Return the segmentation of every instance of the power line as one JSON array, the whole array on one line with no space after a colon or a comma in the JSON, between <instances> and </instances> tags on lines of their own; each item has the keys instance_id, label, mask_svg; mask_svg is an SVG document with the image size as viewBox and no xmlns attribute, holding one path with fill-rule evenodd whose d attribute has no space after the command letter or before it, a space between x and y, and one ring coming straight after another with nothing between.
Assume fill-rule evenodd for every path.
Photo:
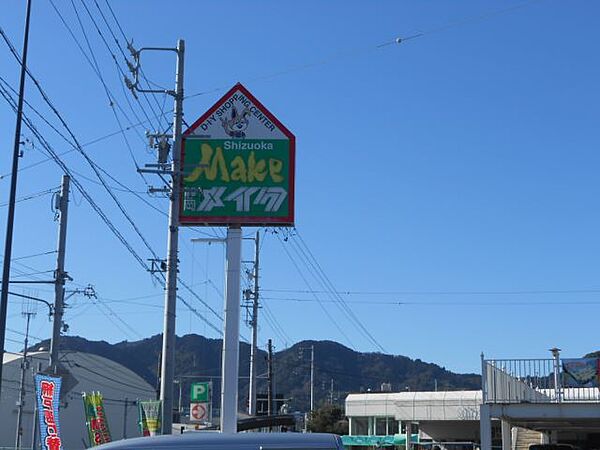
<instances>
[{"instance_id":1,"label":"power line","mask_svg":"<svg viewBox=\"0 0 600 450\"><path fill-rule=\"evenodd\" d=\"M485 20L523 8L533 3L542 0L529 0L522 3L505 8L494 10L478 15L463 16L463 18L447 22L440 26L405 36L400 36L390 40L361 48L356 48L345 51L332 54L327 57L307 63L291 66L285 69L267 74L247 78L248 81L261 81L316 67L326 65L336 61L362 54L370 53L395 44L399 44L409 40L423 37L467 24ZM229 89L231 86L221 86L212 89L191 94L184 98L188 99Z\"/></svg>"},{"instance_id":2,"label":"power line","mask_svg":"<svg viewBox=\"0 0 600 450\"><path fill-rule=\"evenodd\" d=\"M426 295L430 296L443 295L467 295L472 296L499 295L561 295L584 294L596 294L600 293L600 289L595 289L581 289L529 290L453 290L427 291L412 291L408 290L386 291L336 291L341 295L351 296L368 295L386 296L407 295ZM262 289L263 292L269 292L307 294L313 294L326 293L326 291L314 290L290 289Z\"/></svg>"},{"instance_id":3,"label":"power line","mask_svg":"<svg viewBox=\"0 0 600 450\"><path fill-rule=\"evenodd\" d=\"M71 176L73 183L88 202L113 233L145 270L150 272L150 268L137 252L133 248L95 202L64 163L31 122L28 117L24 113L24 119L27 126L32 132L55 161L65 172ZM192 312L209 326L220 334L222 334L221 330L215 326L203 316L182 297L178 295L178 299ZM15 109L14 101L8 92L0 85L3 97ZM159 279L155 273L151 275L158 280L160 284L164 287L164 274L163 279ZM199 300L205 304L201 298L195 294L186 284L185 287ZM156 253L147 245L147 246L156 259ZM88 162L95 168L95 163L90 159Z\"/></svg>"},{"instance_id":4,"label":"power line","mask_svg":"<svg viewBox=\"0 0 600 450\"><path fill-rule=\"evenodd\" d=\"M145 80L149 88L151 84L166 92L163 97L163 103L162 108L157 99L154 95L142 92L155 117L159 119L159 126L160 124L160 119L164 118L164 114L157 115L155 110L150 104L148 97L152 97L157 107L162 113L164 110L164 104L167 97L166 93L167 89L150 81L146 76L141 66L139 69L143 80ZM120 42L109 23L96 0L93 0L102 17L112 37L120 51L124 59L127 61L127 57ZM107 0L105 0L106 5L110 11L111 15L119 30L125 42L130 43L114 11ZM165 119L167 129L171 126L166 119Z\"/></svg>"},{"instance_id":5,"label":"power line","mask_svg":"<svg viewBox=\"0 0 600 450\"><path fill-rule=\"evenodd\" d=\"M104 35L100 29L94 17L85 2L81 0L81 2L95 28L106 48L113 60L117 70L124 79L127 76L118 62L116 56L112 50ZM147 120L152 123L151 119L147 112L137 97L134 97ZM128 96L126 96L126 101L130 104ZM133 109L131 106L132 111L133 113ZM159 125L160 128L160 122Z\"/></svg>"},{"instance_id":6,"label":"power line","mask_svg":"<svg viewBox=\"0 0 600 450\"><path fill-rule=\"evenodd\" d=\"M95 174L134 230L155 259L159 259L157 255L141 232L137 225L126 211L111 189L106 183L96 165L82 148L77 139L56 108L52 103L37 80L30 71L26 69L28 75L32 80L46 103L57 117L69 135L71 139L66 141L77 149L92 168ZM211 312L220 317L215 311L184 283L182 281L182 286L188 290L191 294L208 308ZM18 54L10 42L1 27L0 32L11 50L12 53L19 63L21 62ZM209 322L194 309L181 296L180 299L189 309L194 311L198 317L210 324L211 327L217 330L219 329ZM149 270L147 265L135 251L132 252L136 257L143 267ZM133 250L129 244L126 245Z\"/></svg>"},{"instance_id":7,"label":"power line","mask_svg":"<svg viewBox=\"0 0 600 450\"><path fill-rule=\"evenodd\" d=\"M53 193L57 190L55 186L54 188L52 188L33 193L23 196L15 200L16 204L17 203L34 199L39 198L39 197ZM5 202L0 204L0 207L4 207L8 205L9 204Z\"/></svg>"},{"instance_id":8,"label":"power line","mask_svg":"<svg viewBox=\"0 0 600 450\"><path fill-rule=\"evenodd\" d=\"M102 219L111 231L139 263L143 268L149 269L145 262L133 248L104 212L80 183L63 161L59 158L55 151L52 147L40 133L30 120L28 116L24 114L24 120L26 125L53 159L66 174L70 176L74 185L94 210ZM14 109L16 106L10 94L0 85L0 89L3 97ZM2 31L0 27L0 32Z\"/></svg>"},{"instance_id":9,"label":"power line","mask_svg":"<svg viewBox=\"0 0 600 450\"><path fill-rule=\"evenodd\" d=\"M337 291L329 278L296 228L295 233L299 240L306 250L306 252L303 251L301 246L298 246L310 264L315 268L315 272L324 283L324 287L329 290L333 297L346 315L371 342L383 352L386 352L383 347L374 337L364 325L357 317L349 306L345 302L343 298L337 294ZM297 244L294 240L292 235L292 242Z\"/></svg>"},{"instance_id":10,"label":"power line","mask_svg":"<svg viewBox=\"0 0 600 450\"><path fill-rule=\"evenodd\" d=\"M89 40L85 29L73 0L71 0L71 3L90 54L90 56L86 53L79 41L60 12L51 0L50 0L55 11L59 16L60 19L86 60L101 83L108 99L110 108L117 123L127 149L136 169L140 169L132 149L121 122L115 109L115 104L130 125L133 125L131 120L116 100L116 98L109 89L105 81L92 47ZM132 107L127 94L125 92L125 98L135 118L139 121L139 118ZM148 185L142 173L140 175L145 184ZM138 132L138 136L143 143L145 143L143 138Z\"/></svg>"},{"instance_id":11,"label":"power line","mask_svg":"<svg viewBox=\"0 0 600 450\"><path fill-rule=\"evenodd\" d=\"M345 339L351 348L355 348L350 339L343 329L330 313L325 307L323 303L316 293L312 293L315 299L329 320L336 328ZM311 291L313 290L308 280L304 275L298 264L284 244L278 233L277 238L285 252L288 257L307 286Z\"/></svg>"},{"instance_id":12,"label":"power line","mask_svg":"<svg viewBox=\"0 0 600 450\"><path fill-rule=\"evenodd\" d=\"M6 330L11 332L22 336L26 336L26 334L20 331L12 329L7 327ZM35 339L42 340L44 339L37 336L35 336L30 333L29 336Z\"/></svg>"},{"instance_id":13,"label":"power line","mask_svg":"<svg viewBox=\"0 0 600 450\"><path fill-rule=\"evenodd\" d=\"M532 301L528 300L520 301L507 300L497 301L456 301L452 300L448 301L416 301L392 300L388 301L357 300L347 302L353 304L385 305L402 306L406 305L415 306L534 306L539 305L550 306L554 305L558 306L571 305L600 305L600 301L581 301L577 300L573 301ZM296 302L301 303L316 302L316 300L308 298L272 297L263 297L264 300L273 301ZM320 300L325 303L335 303L335 300Z\"/></svg>"},{"instance_id":14,"label":"power line","mask_svg":"<svg viewBox=\"0 0 600 450\"><path fill-rule=\"evenodd\" d=\"M31 79L47 105L48 105L54 114L59 120L72 140L71 144L76 148L90 166L98 179L124 216L146 247L151 253L156 260L157 256L135 222L127 212L112 190L107 184L97 167L80 145L76 137L60 113L51 101L37 80L27 67L26 72ZM2 28L0 26L0 32L8 45L13 55L21 65L20 57L8 39Z\"/></svg>"},{"instance_id":15,"label":"power line","mask_svg":"<svg viewBox=\"0 0 600 450\"><path fill-rule=\"evenodd\" d=\"M51 250L49 251L43 252L34 254L17 257L12 259L13 262L19 260L31 258L53 254L57 252L56 250Z\"/></svg>"},{"instance_id":16,"label":"power line","mask_svg":"<svg viewBox=\"0 0 600 450\"><path fill-rule=\"evenodd\" d=\"M98 10L103 21L125 61L127 61L127 56L125 53L122 45L119 41L107 19L103 11L98 4L97 0L94 0L94 4ZM160 105L158 101L154 95L149 96L147 93L143 93L145 99L154 117L158 119L159 129L161 125L160 120L161 116L157 113L153 106L150 102L149 97L151 97L159 110L160 110ZM115 21L122 33L123 30L118 21L111 8L111 12ZM143 79L147 82L149 87L149 81L140 66L140 72ZM169 123L165 118L166 127L169 127ZM125 41L128 42L128 41L125 37Z\"/></svg>"},{"instance_id":17,"label":"power line","mask_svg":"<svg viewBox=\"0 0 600 450\"><path fill-rule=\"evenodd\" d=\"M262 303L264 313L264 317L271 328L279 337L285 344L287 348L288 342L293 342L293 341L282 326L280 324L270 309L268 303Z\"/></svg>"}]
</instances>

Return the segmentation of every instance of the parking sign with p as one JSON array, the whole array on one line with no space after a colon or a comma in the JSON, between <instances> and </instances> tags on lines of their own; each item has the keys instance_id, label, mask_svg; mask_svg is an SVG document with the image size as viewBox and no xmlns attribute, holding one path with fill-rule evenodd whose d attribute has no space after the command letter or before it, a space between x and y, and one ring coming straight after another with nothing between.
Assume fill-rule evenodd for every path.
<instances>
[{"instance_id":1,"label":"parking sign with p","mask_svg":"<svg viewBox=\"0 0 600 450\"><path fill-rule=\"evenodd\" d=\"M205 403L210 401L210 393L209 382L201 382L199 383L192 383L191 388L190 399L191 403Z\"/></svg>"}]
</instances>

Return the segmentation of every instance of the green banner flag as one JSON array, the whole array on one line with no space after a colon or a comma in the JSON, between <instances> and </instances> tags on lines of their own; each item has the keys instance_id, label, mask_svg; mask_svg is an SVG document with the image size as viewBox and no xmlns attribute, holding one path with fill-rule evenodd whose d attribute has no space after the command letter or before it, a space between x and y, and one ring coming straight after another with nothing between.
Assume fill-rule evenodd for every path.
<instances>
[{"instance_id":1,"label":"green banner flag","mask_svg":"<svg viewBox=\"0 0 600 450\"><path fill-rule=\"evenodd\" d=\"M155 400L151 401L138 401L139 409L138 408L139 416L139 422L140 430L143 436L153 436L161 434L161 409L162 404L160 400Z\"/></svg>"},{"instance_id":2,"label":"green banner flag","mask_svg":"<svg viewBox=\"0 0 600 450\"><path fill-rule=\"evenodd\" d=\"M93 392L89 394L83 392L82 396L86 420L86 425L91 446L95 446L111 442L111 438L105 413L102 395L98 392Z\"/></svg>"}]
</instances>

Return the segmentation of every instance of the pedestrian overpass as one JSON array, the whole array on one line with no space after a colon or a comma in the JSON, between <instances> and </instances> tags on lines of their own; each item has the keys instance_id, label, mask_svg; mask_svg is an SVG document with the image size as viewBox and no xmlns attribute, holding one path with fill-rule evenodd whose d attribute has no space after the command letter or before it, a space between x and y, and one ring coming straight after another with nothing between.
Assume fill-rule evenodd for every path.
<instances>
[{"instance_id":1,"label":"pedestrian overpass","mask_svg":"<svg viewBox=\"0 0 600 450\"><path fill-rule=\"evenodd\" d=\"M542 433L542 443L571 442L575 443L584 440L587 448L600 448L600 394L598 386L598 378L600 374L600 361L595 358L560 359L559 349L552 349L554 357L546 359L485 359L482 354L482 403L480 407L480 428L481 450L492 450L492 419L501 420L502 450L515 450L515 432L519 429L529 429Z\"/></svg>"}]
</instances>

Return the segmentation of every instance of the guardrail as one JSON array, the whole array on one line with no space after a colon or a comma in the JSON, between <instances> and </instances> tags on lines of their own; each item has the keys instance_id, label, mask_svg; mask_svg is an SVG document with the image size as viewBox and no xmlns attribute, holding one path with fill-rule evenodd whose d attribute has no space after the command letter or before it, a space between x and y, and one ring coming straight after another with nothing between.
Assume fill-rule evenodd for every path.
<instances>
[{"instance_id":1,"label":"guardrail","mask_svg":"<svg viewBox=\"0 0 600 450\"><path fill-rule=\"evenodd\" d=\"M586 403L593 402L600 403L600 392L596 378L585 385L579 385L563 368L558 357L545 359L484 359L482 354L482 399L484 403L540 403L581 402ZM569 359L568 362L590 362L585 359Z\"/></svg>"}]
</instances>

